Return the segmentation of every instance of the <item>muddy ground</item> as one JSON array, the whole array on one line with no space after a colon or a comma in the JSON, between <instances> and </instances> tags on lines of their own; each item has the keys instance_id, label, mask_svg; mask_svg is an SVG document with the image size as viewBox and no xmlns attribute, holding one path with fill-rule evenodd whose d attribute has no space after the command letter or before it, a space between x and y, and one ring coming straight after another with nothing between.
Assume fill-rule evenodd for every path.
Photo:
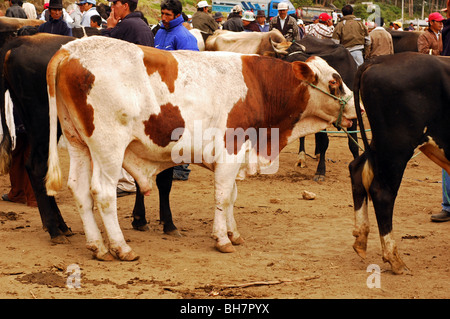
<instances>
[{"instance_id":1,"label":"muddy ground","mask_svg":"<svg viewBox=\"0 0 450 319\"><path fill-rule=\"evenodd\" d=\"M426 298L447 298L450 294L450 223L430 223L430 214L440 212L441 196L441 170L421 153L409 162L396 203L394 218L394 236L397 241L400 254L411 271L406 275L393 275L388 264L382 263L380 243L373 208L370 207L371 232L366 260L362 260L352 249L353 208L348 165L351 160L346 138L340 134L332 134L327 155L327 176L324 182L312 182L317 162L308 157L308 168L296 169L298 143L291 144L280 154L280 168L276 174L255 176L238 182L238 196L235 208L235 216L245 243L233 254L222 254L213 249L214 242L211 238L214 202L212 172L192 164L189 181L174 181L171 202L175 223L183 235L182 239L164 235L158 221L158 204L156 191L146 198L147 211L150 221L150 231L140 232L132 229L130 216L135 196L118 198L118 215L125 237L141 258L134 262L101 262L93 259L90 251L86 249L82 225L71 195L66 186L57 196L57 201L66 221L74 233L69 244L54 245L43 229L37 208L0 201L0 298L39 299L85 298L166 299L196 298L211 299L264 299L397 298L401 299ZM379 287L369 288L367 282L374 284L370 264L380 268ZM9 176L0 176L1 195L9 190ZM66 151L59 151L67 177L68 159ZM304 190L316 193L315 200L306 200L301 197ZM313 154L313 136L307 138L307 153ZM78 277L79 288L68 288L77 284Z\"/></svg>"}]
</instances>

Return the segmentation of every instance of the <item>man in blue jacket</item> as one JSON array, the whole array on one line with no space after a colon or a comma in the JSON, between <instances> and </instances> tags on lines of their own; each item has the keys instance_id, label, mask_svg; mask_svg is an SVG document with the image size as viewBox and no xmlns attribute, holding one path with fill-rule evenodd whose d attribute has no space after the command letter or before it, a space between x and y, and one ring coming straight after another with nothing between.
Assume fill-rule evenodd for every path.
<instances>
[{"instance_id":1,"label":"man in blue jacket","mask_svg":"<svg viewBox=\"0 0 450 319\"><path fill-rule=\"evenodd\" d=\"M183 25L184 20L182 14L182 3L178 0L161 0L161 27L156 34L155 39L155 47L164 50L188 50L199 51L198 47L197 40Z\"/></svg>"},{"instance_id":2,"label":"man in blue jacket","mask_svg":"<svg viewBox=\"0 0 450 319\"><path fill-rule=\"evenodd\" d=\"M155 39L155 47L164 50L188 50L199 51L197 40L183 25L184 20L182 14L182 3L178 0L162 0L160 5L161 7L161 27L156 34ZM187 180L190 172L189 164L183 164L174 167L173 174L173 179L178 180Z\"/></svg>"}]
</instances>

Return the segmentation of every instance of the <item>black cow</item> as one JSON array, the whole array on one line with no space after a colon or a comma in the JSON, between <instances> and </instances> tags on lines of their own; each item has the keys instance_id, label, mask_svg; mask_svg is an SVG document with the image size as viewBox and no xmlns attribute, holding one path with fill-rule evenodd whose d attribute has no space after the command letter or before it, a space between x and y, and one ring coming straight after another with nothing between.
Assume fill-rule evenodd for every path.
<instances>
[{"instance_id":1,"label":"black cow","mask_svg":"<svg viewBox=\"0 0 450 319\"><path fill-rule=\"evenodd\" d=\"M311 36L307 36L294 44L288 49L289 55L284 59L290 62L297 61L304 61L311 56L318 56L322 58L339 73L348 87L353 87L353 83L357 68L357 65L349 51L339 44L337 44L330 40L320 39ZM315 153L319 160L317 169L313 180L323 180L326 173L325 154L329 144L329 139L327 134L323 133L315 133L315 140L316 144ZM355 141L349 138L348 143L351 153L355 159L359 154L359 146L355 143L357 140L357 133L355 133L357 126L357 121L354 119L352 127L349 128L350 134ZM305 140L303 136L300 140L299 154L300 158L298 165L304 166ZM306 52L298 45L304 45Z\"/></svg>"},{"instance_id":2,"label":"black cow","mask_svg":"<svg viewBox=\"0 0 450 319\"><path fill-rule=\"evenodd\" d=\"M11 151L10 137L6 126L5 115L4 91L9 90L15 107L18 111L26 130L31 149L26 167L36 198L39 210L44 227L49 233L52 241L59 243L68 241L65 236L72 235L71 231L64 221L53 196L47 196L44 181L48 169L47 165L49 141L49 112L46 79L47 64L56 51L64 44L76 38L41 33L36 35L19 37L7 42L0 52L0 60L5 62L0 64L0 74L2 78L0 92L0 104L4 137L0 144L0 151L7 154ZM169 195L172 183L172 168L160 173L156 178L160 199L160 219L166 233L179 234L176 227L173 223L169 203ZM147 223L145 216L144 196L137 190L132 224L135 229L145 230Z\"/></svg>"},{"instance_id":3,"label":"black cow","mask_svg":"<svg viewBox=\"0 0 450 319\"><path fill-rule=\"evenodd\" d=\"M380 235L384 261L389 262L395 275L401 273L407 268L399 255L392 233L392 221L394 204L405 168L417 147L433 161L450 173L450 131L448 127L450 120L450 59L411 52L407 52L388 56L381 56L365 63L359 68L355 78L354 95L360 127L366 151L349 165L352 186L355 216L355 229L352 233L356 238L353 248L361 257L365 259L369 229L367 206L369 197L373 202ZM366 110L373 138L369 146L359 111L359 93ZM409 79L401 82L397 79Z\"/></svg>"},{"instance_id":4,"label":"black cow","mask_svg":"<svg viewBox=\"0 0 450 319\"><path fill-rule=\"evenodd\" d=\"M418 37L424 32L416 31L398 31L387 29L387 31L391 34L393 41L394 53L409 52L418 52L418 47L417 43Z\"/></svg>"}]
</instances>

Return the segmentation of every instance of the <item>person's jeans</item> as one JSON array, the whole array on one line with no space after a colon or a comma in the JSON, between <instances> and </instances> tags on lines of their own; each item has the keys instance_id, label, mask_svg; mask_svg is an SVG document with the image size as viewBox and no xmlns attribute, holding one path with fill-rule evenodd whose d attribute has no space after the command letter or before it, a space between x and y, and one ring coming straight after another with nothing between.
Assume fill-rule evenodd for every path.
<instances>
[{"instance_id":1,"label":"person's jeans","mask_svg":"<svg viewBox=\"0 0 450 319\"><path fill-rule=\"evenodd\" d=\"M362 50L352 50L354 51L350 51L350 52L354 59L357 64L358 67L362 64L364 63L363 52Z\"/></svg>"},{"instance_id":2,"label":"person's jeans","mask_svg":"<svg viewBox=\"0 0 450 319\"><path fill-rule=\"evenodd\" d=\"M450 212L450 177L446 171L444 170L442 170L442 190L443 196L442 209L448 212Z\"/></svg>"},{"instance_id":3,"label":"person's jeans","mask_svg":"<svg viewBox=\"0 0 450 319\"><path fill-rule=\"evenodd\" d=\"M181 165L175 166L173 170L173 179L178 180L188 180L189 174L191 170L187 167L189 167L189 164L183 164Z\"/></svg>"}]
</instances>

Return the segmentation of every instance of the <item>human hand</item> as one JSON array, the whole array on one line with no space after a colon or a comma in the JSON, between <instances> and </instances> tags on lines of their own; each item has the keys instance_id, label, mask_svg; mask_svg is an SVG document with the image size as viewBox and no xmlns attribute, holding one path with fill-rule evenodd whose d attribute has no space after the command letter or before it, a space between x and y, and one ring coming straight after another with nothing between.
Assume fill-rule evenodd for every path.
<instances>
[{"instance_id":1,"label":"human hand","mask_svg":"<svg viewBox=\"0 0 450 319\"><path fill-rule=\"evenodd\" d=\"M113 28L117 25L118 21L118 19L116 19L114 11L114 7L112 7L111 10L111 12L107 20L107 28Z\"/></svg>"}]
</instances>

